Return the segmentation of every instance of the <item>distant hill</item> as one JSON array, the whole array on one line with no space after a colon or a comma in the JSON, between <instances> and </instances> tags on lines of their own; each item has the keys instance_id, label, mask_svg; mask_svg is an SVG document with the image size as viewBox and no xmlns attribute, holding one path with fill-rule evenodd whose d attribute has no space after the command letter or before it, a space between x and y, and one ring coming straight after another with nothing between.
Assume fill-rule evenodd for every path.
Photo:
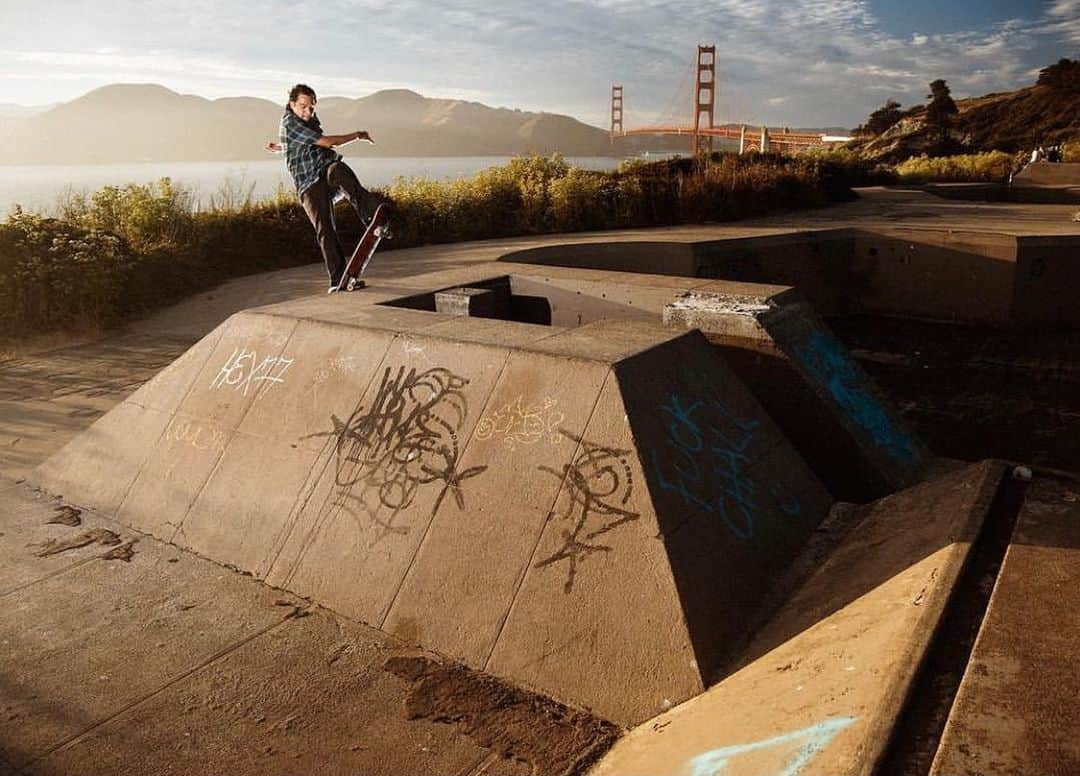
<instances>
[{"instance_id":1,"label":"distant hill","mask_svg":"<svg viewBox=\"0 0 1080 776\"><path fill-rule=\"evenodd\" d=\"M990 94L980 97L955 100L958 111L944 136L926 126L926 106L916 106L904 112L897 123L877 137L861 139L852 145L869 157L894 162L922 153L932 155L999 150L1009 152L1026 152L1039 145L1048 146L1080 139L1080 63L1063 60L1056 65L1043 70L1036 85L1011 92Z\"/></svg>"},{"instance_id":2,"label":"distant hill","mask_svg":"<svg viewBox=\"0 0 1080 776\"><path fill-rule=\"evenodd\" d=\"M0 119L19 118L24 118L41 113L53 107L53 105L31 106L26 106L9 103L0 103Z\"/></svg>"},{"instance_id":3,"label":"distant hill","mask_svg":"<svg viewBox=\"0 0 1080 776\"><path fill-rule=\"evenodd\" d=\"M212 100L177 93L156 84L119 84L99 88L77 99L30 116L5 118L0 125L0 164L86 164L155 161L228 161L267 158L262 146L276 136L283 106L264 99L242 97ZM385 90L357 100L330 96L319 101L318 114L328 134L368 129L377 146L346 146L343 153L370 156L435 156L529 154L602 155L611 150L607 132L567 116L490 107L475 102L427 98L407 90Z\"/></svg>"}]
</instances>

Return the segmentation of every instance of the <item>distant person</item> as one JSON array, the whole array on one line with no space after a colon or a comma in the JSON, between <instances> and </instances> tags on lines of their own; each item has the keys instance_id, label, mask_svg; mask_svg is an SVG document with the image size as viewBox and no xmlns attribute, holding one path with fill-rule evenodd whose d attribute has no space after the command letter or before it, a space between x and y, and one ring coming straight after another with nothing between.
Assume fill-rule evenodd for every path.
<instances>
[{"instance_id":1,"label":"distant person","mask_svg":"<svg viewBox=\"0 0 1080 776\"><path fill-rule=\"evenodd\" d=\"M315 230L316 241L324 259L330 282L328 293L336 292L349 259L343 250L334 222L333 209L336 193L342 191L365 225L369 222L379 204L386 200L364 188L353 171L333 148L357 140L373 142L367 131L356 131L339 135L325 135L315 111L317 97L313 89L305 84L297 84L292 88L280 123L279 141L269 141L265 147L270 152L284 152L287 167L293 179L301 203ZM382 228L384 240L392 238L391 229L387 226Z\"/></svg>"}]
</instances>

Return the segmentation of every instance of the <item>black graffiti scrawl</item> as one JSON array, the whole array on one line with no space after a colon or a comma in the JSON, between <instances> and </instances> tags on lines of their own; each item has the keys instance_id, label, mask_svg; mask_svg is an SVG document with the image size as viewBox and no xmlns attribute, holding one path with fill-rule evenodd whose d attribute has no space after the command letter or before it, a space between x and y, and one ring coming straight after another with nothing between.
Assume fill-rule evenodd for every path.
<instances>
[{"instance_id":1,"label":"black graffiti scrawl","mask_svg":"<svg viewBox=\"0 0 1080 776\"><path fill-rule=\"evenodd\" d=\"M631 451L604 446L584 439L561 428L560 433L576 442L580 447L573 462L564 465L561 472L542 465L538 469L561 479L571 495L561 513L552 516L569 525L561 531L562 545L556 552L535 564L536 569L565 561L567 565L567 577L563 590L570 594L580 564L591 554L611 551L612 547L593 541L625 523L639 519L639 513L625 509L633 490L633 480L627 457Z\"/></svg>"},{"instance_id":2,"label":"black graffiti scrawl","mask_svg":"<svg viewBox=\"0 0 1080 776\"><path fill-rule=\"evenodd\" d=\"M462 391L468 380L440 367L421 372L400 367L396 370L385 369L377 394L369 407L361 405L345 422L331 414L333 430L315 436L332 436L336 439L335 462L338 505L358 506L388 532L407 533L408 529L395 523L399 514L412 505L421 486L436 484L441 488L431 513L435 513L449 492L460 510L466 508L461 483L486 471L487 466L476 466L463 471L458 470L461 451L460 433L468 414L467 400Z\"/></svg>"}]
</instances>

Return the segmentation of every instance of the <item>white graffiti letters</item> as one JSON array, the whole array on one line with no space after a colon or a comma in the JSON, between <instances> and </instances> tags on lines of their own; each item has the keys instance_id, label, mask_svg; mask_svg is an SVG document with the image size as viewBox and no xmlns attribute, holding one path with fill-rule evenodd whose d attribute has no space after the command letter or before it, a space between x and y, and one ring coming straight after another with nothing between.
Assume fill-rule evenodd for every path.
<instances>
[{"instance_id":1,"label":"white graffiti letters","mask_svg":"<svg viewBox=\"0 0 1080 776\"><path fill-rule=\"evenodd\" d=\"M268 356L259 361L256 351L236 347L232 354L220 370L210 385L212 389L230 388L246 396L254 384L265 384L269 386L284 382L284 375L295 360L284 356Z\"/></svg>"}]
</instances>

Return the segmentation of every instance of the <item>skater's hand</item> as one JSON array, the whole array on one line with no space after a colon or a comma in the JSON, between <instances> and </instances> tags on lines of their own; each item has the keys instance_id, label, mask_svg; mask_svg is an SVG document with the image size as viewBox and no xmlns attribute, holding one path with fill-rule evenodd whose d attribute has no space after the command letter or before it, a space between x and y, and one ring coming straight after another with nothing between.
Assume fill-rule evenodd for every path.
<instances>
[{"instance_id":1,"label":"skater's hand","mask_svg":"<svg viewBox=\"0 0 1080 776\"><path fill-rule=\"evenodd\" d=\"M265 150L272 153L279 153L282 149L282 144L278 142L274 141L268 141L265 146Z\"/></svg>"},{"instance_id":2,"label":"skater's hand","mask_svg":"<svg viewBox=\"0 0 1080 776\"><path fill-rule=\"evenodd\" d=\"M367 131L356 131L356 139L368 142L374 144L374 142Z\"/></svg>"}]
</instances>

